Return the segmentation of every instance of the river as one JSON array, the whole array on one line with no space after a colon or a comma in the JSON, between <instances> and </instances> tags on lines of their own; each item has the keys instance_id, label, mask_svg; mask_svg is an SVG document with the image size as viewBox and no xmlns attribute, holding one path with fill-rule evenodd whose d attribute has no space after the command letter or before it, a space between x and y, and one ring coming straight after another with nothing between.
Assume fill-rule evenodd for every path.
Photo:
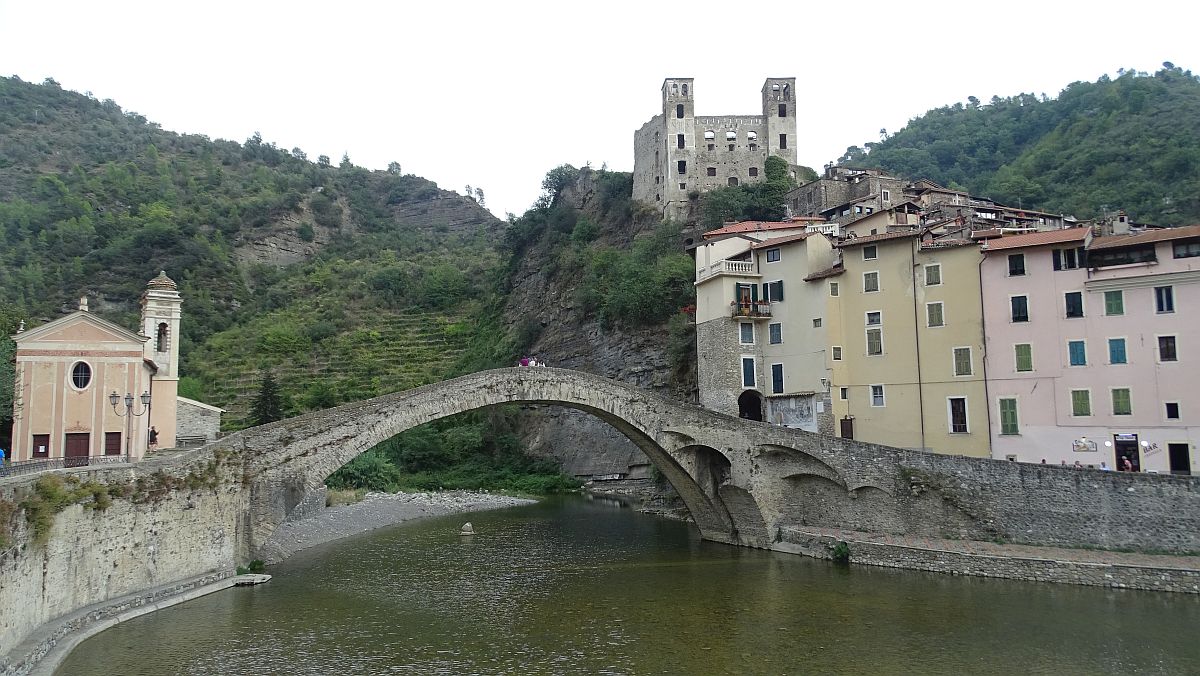
<instances>
[{"instance_id":1,"label":"river","mask_svg":"<svg viewBox=\"0 0 1200 676\"><path fill-rule=\"evenodd\" d=\"M694 527L634 512L612 501L569 497L528 506L405 524L305 550L268 571L275 576L267 585L223 591L129 621L85 641L62 665L59 675L276 674L750 674L1200 674L1200 600L1196 596L1028 583L838 565L803 557L700 542ZM469 518L477 535L460 537L457 528Z\"/></svg>"}]
</instances>

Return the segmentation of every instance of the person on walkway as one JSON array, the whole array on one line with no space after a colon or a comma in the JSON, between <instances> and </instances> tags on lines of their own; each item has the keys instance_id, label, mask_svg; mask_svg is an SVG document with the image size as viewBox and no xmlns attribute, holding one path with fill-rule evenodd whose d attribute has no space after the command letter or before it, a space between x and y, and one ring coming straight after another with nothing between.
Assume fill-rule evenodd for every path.
<instances>
[{"instance_id":1,"label":"person on walkway","mask_svg":"<svg viewBox=\"0 0 1200 676\"><path fill-rule=\"evenodd\" d=\"M1122 470L1130 472L1134 471L1134 468L1129 456L1123 456L1122 461Z\"/></svg>"},{"instance_id":2,"label":"person on walkway","mask_svg":"<svg viewBox=\"0 0 1200 676\"><path fill-rule=\"evenodd\" d=\"M149 451L152 452L156 451L158 442L158 434L155 427L151 426L149 433Z\"/></svg>"},{"instance_id":3,"label":"person on walkway","mask_svg":"<svg viewBox=\"0 0 1200 676\"><path fill-rule=\"evenodd\" d=\"M531 362L529 357L522 357L519 362L519 367L529 367Z\"/></svg>"},{"instance_id":4,"label":"person on walkway","mask_svg":"<svg viewBox=\"0 0 1200 676\"><path fill-rule=\"evenodd\" d=\"M1099 469L1103 471L1112 471L1110 470L1112 469L1107 466L1105 461L1101 461Z\"/></svg>"}]
</instances>

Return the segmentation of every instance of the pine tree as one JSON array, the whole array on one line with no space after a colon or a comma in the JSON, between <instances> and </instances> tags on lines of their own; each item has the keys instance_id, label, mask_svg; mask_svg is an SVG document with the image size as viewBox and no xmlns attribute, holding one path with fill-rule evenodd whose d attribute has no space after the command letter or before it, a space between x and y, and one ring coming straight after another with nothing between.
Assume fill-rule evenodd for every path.
<instances>
[{"instance_id":1,"label":"pine tree","mask_svg":"<svg viewBox=\"0 0 1200 676\"><path fill-rule=\"evenodd\" d=\"M267 372L262 379L259 390L251 405L250 420L254 425L260 425L284 419L283 404L278 385L271 373Z\"/></svg>"}]
</instances>

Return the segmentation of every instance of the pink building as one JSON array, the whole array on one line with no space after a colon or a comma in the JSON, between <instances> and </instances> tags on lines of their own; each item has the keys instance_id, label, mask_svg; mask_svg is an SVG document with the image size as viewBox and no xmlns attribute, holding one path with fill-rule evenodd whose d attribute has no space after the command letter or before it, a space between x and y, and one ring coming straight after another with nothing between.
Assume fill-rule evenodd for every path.
<instances>
[{"instance_id":1,"label":"pink building","mask_svg":"<svg viewBox=\"0 0 1200 676\"><path fill-rule=\"evenodd\" d=\"M1093 239L1091 228L1074 228L1006 237L987 242L981 272L993 458L1112 468L1184 474L1200 471L1196 444L1200 439L1200 397L1194 384L1200 377L1200 323L1185 313L1200 306L1200 225Z\"/></svg>"}]
</instances>

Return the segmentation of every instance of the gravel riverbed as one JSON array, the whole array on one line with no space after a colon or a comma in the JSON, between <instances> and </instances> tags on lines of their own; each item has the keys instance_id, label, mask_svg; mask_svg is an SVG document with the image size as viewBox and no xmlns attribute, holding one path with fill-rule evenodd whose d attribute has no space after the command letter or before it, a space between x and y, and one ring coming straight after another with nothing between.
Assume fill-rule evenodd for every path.
<instances>
[{"instance_id":1,"label":"gravel riverbed","mask_svg":"<svg viewBox=\"0 0 1200 676\"><path fill-rule=\"evenodd\" d=\"M329 507L316 514L297 521L282 524L272 535L270 559L277 561L295 552L348 536L412 520L531 504L534 500L487 493L460 491L431 493L368 493L361 502Z\"/></svg>"}]
</instances>

